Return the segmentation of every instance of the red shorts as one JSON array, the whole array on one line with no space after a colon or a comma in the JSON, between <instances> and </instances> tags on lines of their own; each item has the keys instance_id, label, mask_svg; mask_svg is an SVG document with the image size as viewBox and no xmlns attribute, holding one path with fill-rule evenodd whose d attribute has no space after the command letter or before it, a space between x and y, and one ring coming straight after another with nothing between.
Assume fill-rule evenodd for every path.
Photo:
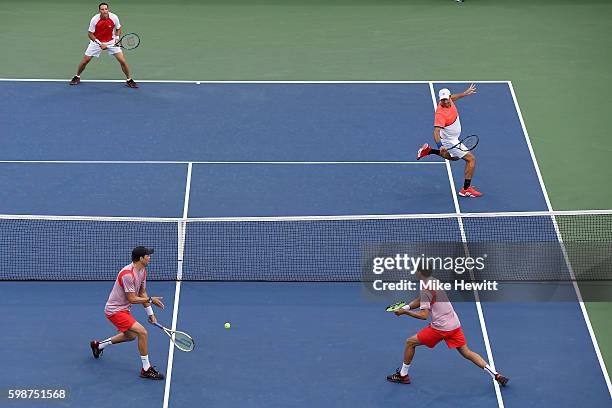
<instances>
[{"instance_id":1,"label":"red shorts","mask_svg":"<svg viewBox=\"0 0 612 408\"><path fill-rule=\"evenodd\" d=\"M120 332L126 332L136 321L131 314L129 310L123 310L110 315L106 315L106 316Z\"/></svg>"},{"instance_id":2,"label":"red shorts","mask_svg":"<svg viewBox=\"0 0 612 408\"><path fill-rule=\"evenodd\" d=\"M444 340L449 348L457 348L467 344L461 326L451 331L443 331L435 329L430 326L428 326L416 334L418 341L430 348L434 348L440 341Z\"/></svg>"}]
</instances>

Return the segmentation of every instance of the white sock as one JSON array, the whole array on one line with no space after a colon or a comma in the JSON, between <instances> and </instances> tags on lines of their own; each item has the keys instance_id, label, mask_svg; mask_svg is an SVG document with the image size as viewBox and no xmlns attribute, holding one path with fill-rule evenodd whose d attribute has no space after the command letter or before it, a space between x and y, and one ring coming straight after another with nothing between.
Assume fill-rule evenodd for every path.
<instances>
[{"instance_id":1,"label":"white sock","mask_svg":"<svg viewBox=\"0 0 612 408\"><path fill-rule=\"evenodd\" d=\"M410 364L407 364L403 363L400 371L400 375L402 376L406 376L408 373L409 367L410 369Z\"/></svg>"},{"instance_id":2,"label":"white sock","mask_svg":"<svg viewBox=\"0 0 612 408\"><path fill-rule=\"evenodd\" d=\"M151 366L149 362L148 355L144 355L146 356L141 356L142 364L143 368L145 371L148 370Z\"/></svg>"},{"instance_id":3,"label":"white sock","mask_svg":"<svg viewBox=\"0 0 612 408\"><path fill-rule=\"evenodd\" d=\"M485 371L490 374L493 379L495 379L495 377L498 373L492 368L488 365L487 364L484 368Z\"/></svg>"},{"instance_id":4,"label":"white sock","mask_svg":"<svg viewBox=\"0 0 612 408\"><path fill-rule=\"evenodd\" d=\"M108 338L100 342L98 348L101 350L108 346L112 344L111 339L112 338Z\"/></svg>"}]
</instances>

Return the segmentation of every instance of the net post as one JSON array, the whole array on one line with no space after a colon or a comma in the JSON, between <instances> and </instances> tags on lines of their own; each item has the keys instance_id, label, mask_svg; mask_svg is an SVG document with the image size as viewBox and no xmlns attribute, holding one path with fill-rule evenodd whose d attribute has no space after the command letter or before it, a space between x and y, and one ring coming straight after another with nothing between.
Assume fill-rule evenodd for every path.
<instances>
[{"instance_id":1,"label":"net post","mask_svg":"<svg viewBox=\"0 0 612 408\"><path fill-rule=\"evenodd\" d=\"M184 250L185 245L186 223L187 221L183 219L177 221L178 242L177 255L177 268L176 281L182 281L183 268Z\"/></svg>"}]
</instances>

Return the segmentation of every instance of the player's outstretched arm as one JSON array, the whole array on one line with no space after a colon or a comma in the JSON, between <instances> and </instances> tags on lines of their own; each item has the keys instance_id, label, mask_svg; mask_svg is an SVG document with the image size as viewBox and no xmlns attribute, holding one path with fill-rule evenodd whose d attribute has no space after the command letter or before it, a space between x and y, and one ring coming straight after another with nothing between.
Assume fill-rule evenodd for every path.
<instances>
[{"instance_id":1,"label":"player's outstretched arm","mask_svg":"<svg viewBox=\"0 0 612 408\"><path fill-rule=\"evenodd\" d=\"M455 101L462 98L466 96L472 95L472 94L476 93L476 88L474 84L471 84L464 92L457 94L452 94L451 97L452 100Z\"/></svg>"}]
</instances>

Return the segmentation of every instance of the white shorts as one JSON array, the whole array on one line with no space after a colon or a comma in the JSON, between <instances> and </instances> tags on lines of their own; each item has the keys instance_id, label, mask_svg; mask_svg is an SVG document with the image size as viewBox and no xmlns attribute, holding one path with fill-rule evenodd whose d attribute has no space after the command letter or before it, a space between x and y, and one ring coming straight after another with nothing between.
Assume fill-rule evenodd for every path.
<instances>
[{"instance_id":1,"label":"white shorts","mask_svg":"<svg viewBox=\"0 0 612 408\"><path fill-rule=\"evenodd\" d=\"M85 52L86 57L87 56L99 58L101 52L103 51L99 44L91 40ZM121 46L114 46L116 40L111 40L113 41L102 43L107 45L108 47L106 50L110 56L122 52Z\"/></svg>"},{"instance_id":2,"label":"white shorts","mask_svg":"<svg viewBox=\"0 0 612 408\"><path fill-rule=\"evenodd\" d=\"M459 143L459 138L441 138L441 142L444 147L448 149L448 153L453 157L462 158L469 153L466 146L462 144L459 145L465 150L462 150L457 147L451 148Z\"/></svg>"}]
</instances>

